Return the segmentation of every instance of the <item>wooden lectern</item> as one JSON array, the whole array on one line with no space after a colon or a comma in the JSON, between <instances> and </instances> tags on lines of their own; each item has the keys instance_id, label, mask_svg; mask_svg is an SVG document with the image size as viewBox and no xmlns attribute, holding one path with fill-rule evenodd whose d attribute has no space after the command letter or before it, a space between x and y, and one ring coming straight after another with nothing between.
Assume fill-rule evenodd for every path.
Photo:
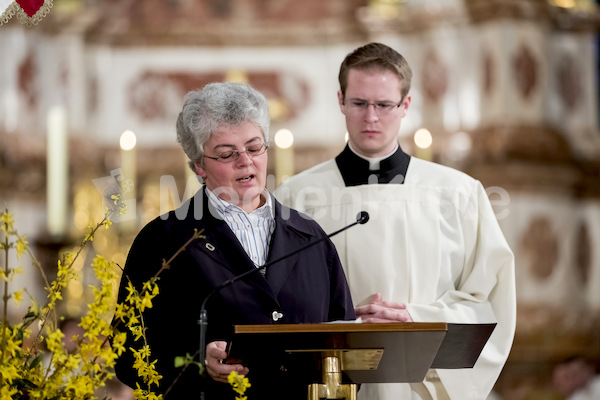
<instances>
[{"instance_id":1,"label":"wooden lectern","mask_svg":"<svg viewBox=\"0 0 600 400\"><path fill-rule=\"evenodd\" d=\"M242 359L252 369L253 360L268 359L283 369L295 364L308 365L316 371L321 371L323 383L310 383L308 400L339 399L356 400L357 383L383 383L422 382L429 368L450 369L473 367L496 324L408 323L323 323L311 324L235 325L234 337L230 345L229 358ZM342 372L352 383L342 384Z\"/></svg>"}]
</instances>

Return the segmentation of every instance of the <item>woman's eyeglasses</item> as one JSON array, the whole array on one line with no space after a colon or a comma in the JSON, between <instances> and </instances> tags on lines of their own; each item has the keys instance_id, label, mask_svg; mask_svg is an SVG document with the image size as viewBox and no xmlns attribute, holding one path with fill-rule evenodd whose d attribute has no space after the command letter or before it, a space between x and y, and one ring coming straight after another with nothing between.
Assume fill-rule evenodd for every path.
<instances>
[{"instance_id":1,"label":"woman's eyeglasses","mask_svg":"<svg viewBox=\"0 0 600 400\"><path fill-rule=\"evenodd\" d=\"M239 159L242 153L246 153L250 158L253 158L261 155L265 153L269 145L263 143L246 146L245 150L241 151L234 149L219 153L217 157L213 157L204 155L204 157L212 159L222 163L229 163Z\"/></svg>"}]
</instances>

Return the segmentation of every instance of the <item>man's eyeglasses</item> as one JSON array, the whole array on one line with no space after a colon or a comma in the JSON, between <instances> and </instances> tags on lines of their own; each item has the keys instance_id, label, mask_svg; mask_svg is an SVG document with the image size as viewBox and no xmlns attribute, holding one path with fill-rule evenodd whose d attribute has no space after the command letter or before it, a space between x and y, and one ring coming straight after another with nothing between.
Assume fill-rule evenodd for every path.
<instances>
[{"instance_id":1,"label":"man's eyeglasses","mask_svg":"<svg viewBox=\"0 0 600 400\"><path fill-rule=\"evenodd\" d=\"M204 157L212 159L222 163L229 163L234 161L238 159L242 153L246 153L250 158L256 157L265 153L268 147L268 145L264 143L258 144L253 144L246 147L244 151L239 151L234 149L219 153L217 157L213 157L204 155Z\"/></svg>"},{"instance_id":2,"label":"man's eyeglasses","mask_svg":"<svg viewBox=\"0 0 600 400\"><path fill-rule=\"evenodd\" d=\"M386 102L376 102L372 103L362 100L350 100L342 102L343 105L349 107L351 111L360 112L365 112L369 106L373 106L375 111L379 115L383 115L389 113L393 110L397 109L402 105L402 101L398 103Z\"/></svg>"}]
</instances>

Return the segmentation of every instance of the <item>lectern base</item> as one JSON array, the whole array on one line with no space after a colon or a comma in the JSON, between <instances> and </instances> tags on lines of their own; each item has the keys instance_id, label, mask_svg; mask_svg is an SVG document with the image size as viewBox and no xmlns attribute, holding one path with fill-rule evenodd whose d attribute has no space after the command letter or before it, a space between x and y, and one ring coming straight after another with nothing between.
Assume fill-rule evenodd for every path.
<instances>
[{"instance_id":1,"label":"lectern base","mask_svg":"<svg viewBox=\"0 0 600 400\"><path fill-rule=\"evenodd\" d=\"M324 384L312 384L308 386L308 400L334 399L339 400L357 400L357 384L341 384L341 371L339 358L335 357L325 357L322 362L322 375Z\"/></svg>"}]
</instances>

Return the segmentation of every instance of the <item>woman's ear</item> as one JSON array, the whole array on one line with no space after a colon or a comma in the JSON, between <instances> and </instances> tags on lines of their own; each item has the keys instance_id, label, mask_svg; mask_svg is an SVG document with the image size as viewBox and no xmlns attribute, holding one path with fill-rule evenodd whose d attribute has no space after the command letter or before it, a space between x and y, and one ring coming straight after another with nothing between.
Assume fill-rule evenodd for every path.
<instances>
[{"instance_id":1,"label":"woman's ear","mask_svg":"<svg viewBox=\"0 0 600 400\"><path fill-rule=\"evenodd\" d=\"M200 162L194 162L194 168L197 174L204 179L206 178L206 172L202 166Z\"/></svg>"}]
</instances>

